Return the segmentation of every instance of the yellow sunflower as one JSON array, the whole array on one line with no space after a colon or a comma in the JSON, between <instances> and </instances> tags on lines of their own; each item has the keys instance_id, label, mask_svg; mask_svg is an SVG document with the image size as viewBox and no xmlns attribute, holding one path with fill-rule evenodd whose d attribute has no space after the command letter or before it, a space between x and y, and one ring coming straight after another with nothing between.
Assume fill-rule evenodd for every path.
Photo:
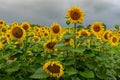
<instances>
[{"instance_id":1,"label":"yellow sunflower","mask_svg":"<svg viewBox=\"0 0 120 80\"><path fill-rule=\"evenodd\" d=\"M26 34L25 30L17 25L16 26L12 26L11 32L11 36L16 39L19 40L23 40L25 38Z\"/></svg>"},{"instance_id":2,"label":"yellow sunflower","mask_svg":"<svg viewBox=\"0 0 120 80\"><path fill-rule=\"evenodd\" d=\"M4 20L0 20L0 26L3 26L4 24Z\"/></svg>"},{"instance_id":3,"label":"yellow sunflower","mask_svg":"<svg viewBox=\"0 0 120 80\"><path fill-rule=\"evenodd\" d=\"M1 38L2 42L2 44L9 44L9 38L5 36Z\"/></svg>"},{"instance_id":4,"label":"yellow sunflower","mask_svg":"<svg viewBox=\"0 0 120 80\"><path fill-rule=\"evenodd\" d=\"M118 36L112 36L110 40L111 45L113 46L117 46L119 41L119 40Z\"/></svg>"},{"instance_id":5,"label":"yellow sunflower","mask_svg":"<svg viewBox=\"0 0 120 80\"><path fill-rule=\"evenodd\" d=\"M43 34L44 34L44 38L48 38L49 36L49 31L47 30L45 30Z\"/></svg>"},{"instance_id":6,"label":"yellow sunflower","mask_svg":"<svg viewBox=\"0 0 120 80\"><path fill-rule=\"evenodd\" d=\"M18 22L12 22L12 26L20 25L18 23Z\"/></svg>"},{"instance_id":7,"label":"yellow sunflower","mask_svg":"<svg viewBox=\"0 0 120 80\"><path fill-rule=\"evenodd\" d=\"M15 62L17 59L18 58L13 58L7 57L6 59L7 61L11 61Z\"/></svg>"},{"instance_id":8,"label":"yellow sunflower","mask_svg":"<svg viewBox=\"0 0 120 80\"><path fill-rule=\"evenodd\" d=\"M62 29L61 25L57 23L53 23L50 28L50 31L52 35L56 36L60 35L60 34L62 30Z\"/></svg>"},{"instance_id":9,"label":"yellow sunflower","mask_svg":"<svg viewBox=\"0 0 120 80\"><path fill-rule=\"evenodd\" d=\"M27 22L22 22L21 27L25 30L30 30L31 27L29 23Z\"/></svg>"},{"instance_id":10,"label":"yellow sunflower","mask_svg":"<svg viewBox=\"0 0 120 80\"><path fill-rule=\"evenodd\" d=\"M44 45L44 49L48 51L49 52L50 52L56 49L53 47L56 45L57 41L58 40L54 39L52 40L48 40Z\"/></svg>"},{"instance_id":11,"label":"yellow sunflower","mask_svg":"<svg viewBox=\"0 0 120 80\"><path fill-rule=\"evenodd\" d=\"M104 31L104 27L102 23L101 22L97 22L97 21L93 23L90 28L91 32L95 35L99 35L100 34Z\"/></svg>"},{"instance_id":12,"label":"yellow sunflower","mask_svg":"<svg viewBox=\"0 0 120 80\"><path fill-rule=\"evenodd\" d=\"M102 38L103 41L108 41L112 36L112 31L111 30L107 30L103 33Z\"/></svg>"},{"instance_id":13,"label":"yellow sunflower","mask_svg":"<svg viewBox=\"0 0 120 80\"><path fill-rule=\"evenodd\" d=\"M79 31L80 36L90 36L90 32L87 30L83 29Z\"/></svg>"},{"instance_id":14,"label":"yellow sunflower","mask_svg":"<svg viewBox=\"0 0 120 80\"><path fill-rule=\"evenodd\" d=\"M68 9L67 13L66 14L66 18L68 18L68 20L72 23L82 23L84 19L85 14L84 13L82 9L76 6L71 7L73 8Z\"/></svg>"},{"instance_id":15,"label":"yellow sunflower","mask_svg":"<svg viewBox=\"0 0 120 80\"><path fill-rule=\"evenodd\" d=\"M74 39L70 38L72 39L64 39L65 43L69 44L70 46L74 47Z\"/></svg>"},{"instance_id":16,"label":"yellow sunflower","mask_svg":"<svg viewBox=\"0 0 120 80\"><path fill-rule=\"evenodd\" d=\"M39 42L40 41L40 37L36 36L34 36L33 39L34 42Z\"/></svg>"},{"instance_id":17,"label":"yellow sunflower","mask_svg":"<svg viewBox=\"0 0 120 80\"><path fill-rule=\"evenodd\" d=\"M59 78L63 76L64 74L64 69L62 65L63 64L61 64L57 61L50 61L46 62L43 66L43 70L46 70L44 71L52 77L56 77Z\"/></svg>"}]
</instances>

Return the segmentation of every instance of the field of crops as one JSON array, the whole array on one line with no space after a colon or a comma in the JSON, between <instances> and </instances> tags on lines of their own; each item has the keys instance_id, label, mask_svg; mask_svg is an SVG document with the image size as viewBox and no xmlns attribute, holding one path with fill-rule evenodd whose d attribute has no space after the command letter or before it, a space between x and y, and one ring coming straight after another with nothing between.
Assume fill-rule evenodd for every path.
<instances>
[{"instance_id":1,"label":"field of crops","mask_svg":"<svg viewBox=\"0 0 120 80\"><path fill-rule=\"evenodd\" d=\"M81 8L77 6L72 7L66 11L66 27L62 27L59 23L56 22L49 26L45 26L33 25L28 22L21 22L23 23L15 22L11 23L13 24L8 24L4 20L0 20L0 80L53 80L119 80L120 76L120 37L119 39L120 34L119 25L114 25L115 30L109 29L107 29L105 23L98 21L96 21L87 26L83 26L83 21L85 17L85 13L84 12Z\"/></svg>"}]
</instances>

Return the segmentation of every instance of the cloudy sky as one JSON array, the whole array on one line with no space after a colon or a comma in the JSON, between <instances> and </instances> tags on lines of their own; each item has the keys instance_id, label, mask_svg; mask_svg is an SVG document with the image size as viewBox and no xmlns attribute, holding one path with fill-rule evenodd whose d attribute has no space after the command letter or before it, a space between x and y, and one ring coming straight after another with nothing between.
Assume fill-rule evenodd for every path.
<instances>
[{"instance_id":1,"label":"cloudy sky","mask_svg":"<svg viewBox=\"0 0 120 80\"><path fill-rule=\"evenodd\" d=\"M120 0L111 0L113 1L107 0L0 0L0 19L6 20L5 21L5 22L10 24L15 21L19 22L20 23L24 21L27 21L31 23L31 24L48 25L48 26L52 24L53 22L57 22L61 24L62 26L66 26L65 21L66 21L65 16L67 9L72 7L74 5L78 6L83 9L83 10L85 13L85 19L83 23L85 26L95 21L100 21L105 23L109 28L113 26L115 24L120 24L120 4L119 6Z\"/></svg>"}]
</instances>

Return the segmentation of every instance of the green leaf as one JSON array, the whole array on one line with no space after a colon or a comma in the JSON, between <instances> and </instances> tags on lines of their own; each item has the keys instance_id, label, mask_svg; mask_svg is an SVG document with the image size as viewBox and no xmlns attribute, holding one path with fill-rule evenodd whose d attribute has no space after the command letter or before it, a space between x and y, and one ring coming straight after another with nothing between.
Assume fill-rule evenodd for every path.
<instances>
[{"instance_id":1,"label":"green leaf","mask_svg":"<svg viewBox=\"0 0 120 80\"><path fill-rule=\"evenodd\" d=\"M87 70L83 71L85 72L80 72L80 75L86 78L94 78L94 74L93 71Z\"/></svg>"},{"instance_id":2,"label":"green leaf","mask_svg":"<svg viewBox=\"0 0 120 80\"><path fill-rule=\"evenodd\" d=\"M30 75L30 78L39 79L44 79L48 77L48 76L45 71L41 68L40 68L37 70L36 71L31 77Z\"/></svg>"},{"instance_id":3,"label":"green leaf","mask_svg":"<svg viewBox=\"0 0 120 80\"><path fill-rule=\"evenodd\" d=\"M65 71L65 74L66 72L69 76L72 75L77 74L78 71L72 67L67 67Z\"/></svg>"},{"instance_id":4,"label":"green leaf","mask_svg":"<svg viewBox=\"0 0 120 80\"><path fill-rule=\"evenodd\" d=\"M68 39L76 37L75 36L75 34L72 34L68 33L64 35L63 38L64 39Z\"/></svg>"},{"instance_id":5,"label":"green leaf","mask_svg":"<svg viewBox=\"0 0 120 80\"><path fill-rule=\"evenodd\" d=\"M58 43L60 44L56 44L55 47L60 48L65 46L66 45L68 44L62 43Z\"/></svg>"},{"instance_id":6,"label":"green leaf","mask_svg":"<svg viewBox=\"0 0 120 80\"><path fill-rule=\"evenodd\" d=\"M5 64L3 63L0 64L0 69L5 67Z\"/></svg>"},{"instance_id":7,"label":"green leaf","mask_svg":"<svg viewBox=\"0 0 120 80\"><path fill-rule=\"evenodd\" d=\"M6 68L6 72L11 73L19 70L20 64L19 62L13 62L13 63L8 65L10 66L7 70Z\"/></svg>"},{"instance_id":8,"label":"green leaf","mask_svg":"<svg viewBox=\"0 0 120 80\"><path fill-rule=\"evenodd\" d=\"M70 51L77 53L81 53L84 52L79 49L71 48Z\"/></svg>"}]
</instances>

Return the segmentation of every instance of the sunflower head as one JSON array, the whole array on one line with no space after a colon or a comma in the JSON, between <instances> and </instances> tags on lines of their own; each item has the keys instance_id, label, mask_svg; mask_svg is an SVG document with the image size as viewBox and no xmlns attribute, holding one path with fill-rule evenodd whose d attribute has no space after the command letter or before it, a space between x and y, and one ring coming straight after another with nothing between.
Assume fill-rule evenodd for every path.
<instances>
[{"instance_id":1,"label":"sunflower head","mask_svg":"<svg viewBox=\"0 0 120 80\"><path fill-rule=\"evenodd\" d=\"M111 30L107 30L103 33L102 38L103 41L108 41L112 36L112 31Z\"/></svg>"},{"instance_id":2,"label":"sunflower head","mask_svg":"<svg viewBox=\"0 0 120 80\"><path fill-rule=\"evenodd\" d=\"M45 38L47 38L49 35L49 31L47 30L45 30L44 33L43 33Z\"/></svg>"},{"instance_id":3,"label":"sunflower head","mask_svg":"<svg viewBox=\"0 0 120 80\"><path fill-rule=\"evenodd\" d=\"M50 31L52 35L56 36L60 35L62 28L58 23L53 23L50 28Z\"/></svg>"},{"instance_id":4,"label":"sunflower head","mask_svg":"<svg viewBox=\"0 0 120 80\"><path fill-rule=\"evenodd\" d=\"M0 20L0 26L3 26L5 22L3 21L5 20Z\"/></svg>"},{"instance_id":5,"label":"sunflower head","mask_svg":"<svg viewBox=\"0 0 120 80\"><path fill-rule=\"evenodd\" d=\"M36 36L34 36L33 39L34 42L39 42L40 41L40 37Z\"/></svg>"},{"instance_id":6,"label":"sunflower head","mask_svg":"<svg viewBox=\"0 0 120 80\"><path fill-rule=\"evenodd\" d=\"M87 30L83 29L79 31L80 36L90 36L90 32Z\"/></svg>"},{"instance_id":7,"label":"sunflower head","mask_svg":"<svg viewBox=\"0 0 120 80\"><path fill-rule=\"evenodd\" d=\"M19 25L18 22L13 22L12 25L13 26Z\"/></svg>"},{"instance_id":8,"label":"sunflower head","mask_svg":"<svg viewBox=\"0 0 120 80\"><path fill-rule=\"evenodd\" d=\"M82 9L76 6L71 7L73 8L68 9L67 13L66 14L66 18L68 18L68 20L72 23L82 23L84 19L85 14L84 13Z\"/></svg>"},{"instance_id":9,"label":"sunflower head","mask_svg":"<svg viewBox=\"0 0 120 80\"><path fill-rule=\"evenodd\" d=\"M57 61L50 61L46 62L43 66L43 70L46 70L44 71L52 77L55 77L59 78L63 76L64 74L64 69L62 65Z\"/></svg>"},{"instance_id":10,"label":"sunflower head","mask_svg":"<svg viewBox=\"0 0 120 80\"><path fill-rule=\"evenodd\" d=\"M21 27L25 30L29 30L31 26L30 25L28 22L22 22Z\"/></svg>"},{"instance_id":11,"label":"sunflower head","mask_svg":"<svg viewBox=\"0 0 120 80\"><path fill-rule=\"evenodd\" d=\"M113 46L117 46L119 41L119 40L118 36L112 36L110 40L111 45Z\"/></svg>"},{"instance_id":12,"label":"sunflower head","mask_svg":"<svg viewBox=\"0 0 120 80\"><path fill-rule=\"evenodd\" d=\"M48 52L52 52L55 48L54 46L56 45L57 41L58 40L54 39L52 40L48 40L44 45L44 49L48 51Z\"/></svg>"},{"instance_id":13,"label":"sunflower head","mask_svg":"<svg viewBox=\"0 0 120 80\"><path fill-rule=\"evenodd\" d=\"M23 40L24 39L26 34L24 29L23 29L20 27L16 25L17 26L12 26L11 32L11 36L16 39L19 40Z\"/></svg>"},{"instance_id":14,"label":"sunflower head","mask_svg":"<svg viewBox=\"0 0 120 80\"><path fill-rule=\"evenodd\" d=\"M95 35L101 34L104 30L104 27L102 23L101 22L97 22L97 21L93 23L90 28L91 32Z\"/></svg>"}]
</instances>

